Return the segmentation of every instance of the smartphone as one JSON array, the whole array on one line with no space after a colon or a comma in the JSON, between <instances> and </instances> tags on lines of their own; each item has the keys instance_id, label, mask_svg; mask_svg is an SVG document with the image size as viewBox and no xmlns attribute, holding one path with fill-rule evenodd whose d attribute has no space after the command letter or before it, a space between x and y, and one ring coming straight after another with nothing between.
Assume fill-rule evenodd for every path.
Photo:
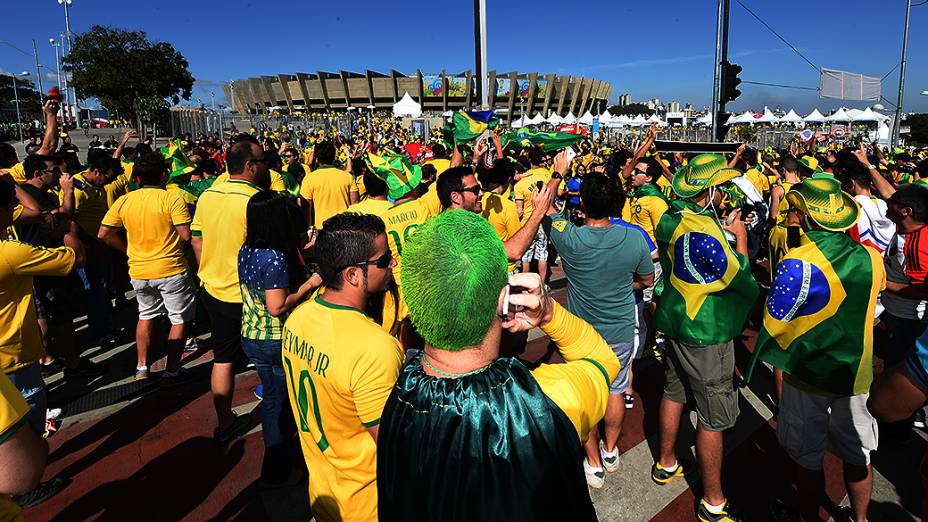
<instances>
[{"instance_id":1,"label":"smartphone","mask_svg":"<svg viewBox=\"0 0 928 522\"><path fill-rule=\"evenodd\" d=\"M567 150L566 157L568 161L569 162L573 160L577 155L577 152L571 147L569 147L565 150Z\"/></svg>"},{"instance_id":2,"label":"smartphone","mask_svg":"<svg viewBox=\"0 0 928 522\"><path fill-rule=\"evenodd\" d=\"M540 190L541 190L544 185L544 182L542 181L537 181L536 184L537 189Z\"/></svg>"},{"instance_id":3,"label":"smartphone","mask_svg":"<svg viewBox=\"0 0 928 522\"><path fill-rule=\"evenodd\" d=\"M800 244L800 227L798 226L792 225L787 227L787 244L788 248L797 248Z\"/></svg>"},{"instance_id":4,"label":"smartphone","mask_svg":"<svg viewBox=\"0 0 928 522\"><path fill-rule=\"evenodd\" d=\"M505 287L505 292L504 294L502 306L499 313L499 317L504 319L508 318L510 310L510 299L511 285L507 284Z\"/></svg>"}]
</instances>

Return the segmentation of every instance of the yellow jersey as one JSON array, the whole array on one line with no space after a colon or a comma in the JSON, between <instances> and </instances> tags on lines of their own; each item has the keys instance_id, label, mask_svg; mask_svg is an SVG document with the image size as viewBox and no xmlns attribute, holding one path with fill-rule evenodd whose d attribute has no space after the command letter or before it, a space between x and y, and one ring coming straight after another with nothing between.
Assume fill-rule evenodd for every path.
<instances>
[{"instance_id":1,"label":"yellow jersey","mask_svg":"<svg viewBox=\"0 0 928 522\"><path fill-rule=\"evenodd\" d=\"M261 191L261 188L247 181L231 179L221 184L214 184L199 197L191 228L192 236L202 238L200 265L197 274L206 291L216 299L230 303L241 303L237 261L240 248L244 242L247 228L246 215L247 204L251 196Z\"/></svg>"},{"instance_id":2,"label":"yellow jersey","mask_svg":"<svg viewBox=\"0 0 928 522\"><path fill-rule=\"evenodd\" d=\"M131 177L125 174L118 176L111 182L105 185L104 189L107 195L107 206L111 208L117 199L131 191L130 182Z\"/></svg>"},{"instance_id":3,"label":"yellow jersey","mask_svg":"<svg viewBox=\"0 0 928 522\"><path fill-rule=\"evenodd\" d=\"M11 240L0 240L0 314L0 369L6 374L36 362L45 355L45 349L38 325L35 303L33 295L33 276L39 275L54 276L64 276L72 271L76 259L74 251L68 247L54 248L42 248Z\"/></svg>"},{"instance_id":4,"label":"yellow jersey","mask_svg":"<svg viewBox=\"0 0 928 522\"><path fill-rule=\"evenodd\" d=\"M281 176L280 173L274 170L269 170L270 184L269 190L276 192L286 192L286 185ZM217 176L212 186L218 185L230 180L230 174L227 170L218 176Z\"/></svg>"},{"instance_id":5,"label":"yellow jersey","mask_svg":"<svg viewBox=\"0 0 928 522\"><path fill-rule=\"evenodd\" d=\"M396 262L393 272L397 285L401 287L400 272L400 265L403 248L411 235L433 215L420 199L412 199L394 205L380 216L385 224L388 242L391 251Z\"/></svg>"},{"instance_id":6,"label":"yellow jersey","mask_svg":"<svg viewBox=\"0 0 928 522\"><path fill-rule=\"evenodd\" d=\"M317 228L322 228L325 220L346 210L350 204L349 194L353 192L358 193L358 188L353 177L348 172L331 166L317 168L303 179L300 189L300 195L303 199L313 202L313 214L310 218L313 225Z\"/></svg>"},{"instance_id":7,"label":"yellow jersey","mask_svg":"<svg viewBox=\"0 0 928 522\"><path fill-rule=\"evenodd\" d=\"M384 200L367 198L360 202L349 206L347 209L348 212L352 212L375 215L381 217L389 209L394 206L389 200Z\"/></svg>"},{"instance_id":8,"label":"yellow jersey","mask_svg":"<svg viewBox=\"0 0 928 522\"><path fill-rule=\"evenodd\" d=\"M397 379L403 358L399 342L359 310L326 302L323 295L301 304L292 312L284 325L282 347L282 360L287 379L290 404L299 429L300 442L307 467L310 471L309 494L311 508L318 521L373 521L377 519L376 442L367 429L379 424L383 408Z\"/></svg>"},{"instance_id":9,"label":"yellow jersey","mask_svg":"<svg viewBox=\"0 0 928 522\"><path fill-rule=\"evenodd\" d=\"M645 230L652 242L656 244L655 233L656 227L662 216L669 208L665 200L658 196L654 195L642 195L640 196L631 196L628 200L628 206L631 218L629 222L640 227Z\"/></svg>"},{"instance_id":10,"label":"yellow jersey","mask_svg":"<svg viewBox=\"0 0 928 522\"><path fill-rule=\"evenodd\" d=\"M106 188L93 185L87 180L83 172L72 177L84 184L84 189L74 188L74 207L75 219L82 231L92 238L96 238L102 220L108 209L108 197ZM59 198L60 203L64 204L64 193L60 191Z\"/></svg>"},{"instance_id":11,"label":"yellow jersey","mask_svg":"<svg viewBox=\"0 0 928 522\"><path fill-rule=\"evenodd\" d=\"M102 226L110 228L125 228L127 232L127 250L130 278L137 280L147 280L165 278L179 274L187 270L183 243L175 227L190 224L191 219L185 202L176 191L168 191L159 187L143 187L118 199L103 218Z\"/></svg>"},{"instance_id":12,"label":"yellow jersey","mask_svg":"<svg viewBox=\"0 0 928 522\"><path fill-rule=\"evenodd\" d=\"M551 171L543 167L537 167L527 171L524 177L515 184L514 191L514 201L523 200L523 208L521 220L523 222L527 221L533 211L532 195L537 189L537 182L541 181L546 184L551 180Z\"/></svg>"},{"instance_id":13,"label":"yellow jersey","mask_svg":"<svg viewBox=\"0 0 928 522\"><path fill-rule=\"evenodd\" d=\"M764 194L770 191L770 185L768 177L764 175L761 171L756 168L750 168L745 173L745 175L750 182L755 186L759 193Z\"/></svg>"},{"instance_id":14,"label":"yellow jersey","mask_svg":"<svg viewBox=\"0 0 928 522\"><path fill-rule=\"evenodd\" d=\"M9 168L4 170L13 178L15 183L19 184L23 184L27 181L24 168L24 162L20 161Z\"/></svg>"},{"instance_id":15,"label":"yellow jersey","mask_svg":"<svg viewBox=\"0 0 928 522\"><path fill-rule=\"evenodd\" d=\"M426 192L419 198L426 207L431 215L436 215L442 211L443 207L437 193L437 181L431 183Z\"/></svg>"},{"instance_id":16,"label":"yellow jersey","mask_svg":"<svg viewBox=\"0 0 928 522\"><path fill-rule=\"evenodd\" d=\"M26 424L25 417L31 409L19 391L5 374L0 373L0 444L9 439L15 432ZM20 507L6 494L0 494L0 521L18 522L23 520Z\"/></svg>"},{"instance_id":17,"label":"yellow jersey","mask_svg":"<svg viewBox=\"0 0 928 522\"><path fill-rule=\"evenodd\" d=\"M436 177L442 173L450 168L450 159L442 158L438 158L427 161L425 164L430 164L434 166L436 170Z\"/></svg>"},{"instance_id":18,"label":"yellow jersey","mask_svg":"<svg viewBox=\"0 0 928 522\"><path fill-rule=\"evenodd\" d=\"M504 242L516 234L521 227L517 209L515 203L502 195L491 192L484 192L482 199L482 210L481 214L493 227L498 237ZM511 273L515 268L515 263L510 262L508 268Z\"/></svg>"}]
</instances>

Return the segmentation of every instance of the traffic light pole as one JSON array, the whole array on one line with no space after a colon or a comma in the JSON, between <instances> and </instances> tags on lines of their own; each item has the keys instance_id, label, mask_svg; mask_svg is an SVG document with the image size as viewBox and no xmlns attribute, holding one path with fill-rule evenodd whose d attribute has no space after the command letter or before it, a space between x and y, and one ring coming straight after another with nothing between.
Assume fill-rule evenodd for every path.
<instances>
[{"instance_id":1,"label":"traffic light pole","mask_svg":"<svg viewBox=\"0 0 928 522\"><path fill-rule=\"evenodd\" d=\"M725 112L724 90L722 85L723 81L723 63L727 62L729 19L730 0L718 0L717 36L716 41L716 59L715 63L712 108L712 133L713 141L722 141L723 122L719 121L721 114Z\"/></svg>"}]
</instances>

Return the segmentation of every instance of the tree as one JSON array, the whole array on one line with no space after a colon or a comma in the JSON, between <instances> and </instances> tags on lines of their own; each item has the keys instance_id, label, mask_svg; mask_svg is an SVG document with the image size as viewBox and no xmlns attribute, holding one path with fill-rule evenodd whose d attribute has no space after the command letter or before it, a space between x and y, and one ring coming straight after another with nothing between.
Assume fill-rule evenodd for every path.
<instances>
[{"instance_id":1,"label":"tree","mask_svg":"<svg viewBox=\"0 0 928 522\"><path fill-rule=\"evenodd\" d=\"M651 114L653 111L644 104L640 103L632 103L624 106L616 105L610 106L608 109L610 113L614 116L622 115L631 116L642 114Z\"/></svg>"},{"instance_id":2,"label":"tree","mask_svg":"<svg viewBox=\"0 0 928 522\"><path fill-rule=\"evenodd\" d=\"M137 126L140 122L140 106L148 109L161 105L152 99L169 99L176 104L182 99L189 100L194 81L185 58L168 43L149 41L145 32L95 25L87 32L76 36L70 53L64 60L64 69L72 74L72 82L80 97L97 97L106 108L128 115ZM152 111L146 109L146 121L151 121Z\"/></svg>"},{"instance_id":3,"label":"tree","mask_svg":"<svg viewBox=\"0 0 928 522\"><path fill-rule=\"evenodd\" d=\"M922 113L918 114L909 114L903 121L904 125L910 126L909 142L915 144L923 145L928 145L928 113Z\"/></svg>"},{"instance_id":4,"label":"tree","mask_svg":"<svg viewBox=\"0 0 928 522\"><path fill-rule=\"evenodd\" d=\"M21 114L24 119L32 119L37 118L41 119L41 106L39 102L39 93L35 90L33 82L24 78L16 78L16 89L19 100L19 105ZM15 121L15 114L16 106L13 85L13 76L7 75L0 75L0 109L7 115L12 115L11 121Z\"/></svg>"}]
</instances>

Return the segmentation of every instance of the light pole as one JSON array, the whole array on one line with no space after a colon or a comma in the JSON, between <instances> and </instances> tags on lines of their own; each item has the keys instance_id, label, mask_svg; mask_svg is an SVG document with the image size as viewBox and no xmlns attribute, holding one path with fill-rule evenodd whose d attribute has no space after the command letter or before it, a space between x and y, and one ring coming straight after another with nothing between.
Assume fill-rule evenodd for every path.
<instances>
[{"instance_id":1,"label":"light pole","mask_svg":"<svg viewBox=\"0 0 928 522\"><path fill-rule=\"evenodd\" d=\"M70 28L70 24L69 9L72 3L72 0L57 0L59 5L62 5L64 9L67 44L67 54L70 55L72 48L72 34ZM77 101L76 90L72 83L70 99L76 107L77 105L76 116L76 122L79 127L80 123L80 108Z\"/></svg>"},{"instance_id":2,"label":"light pole","mask_svg":"<svg viewBox=\"0 0 928 522\"><path fill-rule=\"evenodd\" d=\"M904 88L906 65L906 59L909 27L910 15L912 4L912 0L907 0L907 5L903 35L902 56L901 54L899 87L897 99L896 108L891 137L891 146L895 147L899 140L900 135Z\"/></svg>"},{"instance_id":3,"label":"light pole","mask_svg":"<svg viewBox=\"0 0 928 522\"><path fill-rule=\"evenodd\" d=\"M30 74L27 72L23 72L18 74L11 75L13 80L13 84L14 96L16 109L17 121L17 125L20 143L24 142L23 138L19 99L18 100L17 80L17 76L21 76L25 77Z\"/></svg>"},{"instance_id":4,"label":"light pole","mask_svg":"<svg viewBox=\"0 0 928 522\"><path fill-rule=\"evenodd\" d=\"M60 62L59 43L53 38L49 38L49 43L55 48L56 64L57 85L59 86L61 85ZM62 106L62 110L65 108Z\"/></svg>"},{"instance_id":5,"label":"light pole","mask_svg":"<svg viewBox=\"0 0 928 522\"><path fill-rule=\"evenodd\" d=\"M68 87L67 76L66 71L62 81L62 86L64 93L64 97L65 113L66 119L64 123L66 131L68 128L71 117L71 112L73 109L73 101L71 98ZM65 38L64 33L59 33L60 42L60 46L63 52Z\"/></svg>"}]
</instances>

